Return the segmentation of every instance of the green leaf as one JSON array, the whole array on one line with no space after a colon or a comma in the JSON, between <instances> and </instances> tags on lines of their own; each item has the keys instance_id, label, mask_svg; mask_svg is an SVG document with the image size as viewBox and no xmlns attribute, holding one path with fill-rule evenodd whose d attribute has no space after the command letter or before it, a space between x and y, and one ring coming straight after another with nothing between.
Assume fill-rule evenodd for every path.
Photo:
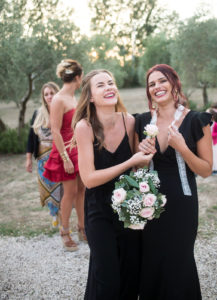
<instances>
[{"instance_id":1,"label":"green leaf","mask_svg":"<svg viewBox=\"0 0 217 300\"><path fill-rule=\"evenodd\" d=\"M152 178L148 178L148 182L151 190L156 196L158 192L153 183L151 179Z\"/></svg>"},{"instance_id":2,"label":"green leaf","mask_svg":"<svg viewBox=\"0 0 217 300\"><path fill-rule=\"evenodd\" d=\"M130 225L130 223L126 222L124 222L124 228L128 228Z\"/></svg>"},{"instance_id":3,"label":"green leaf","mask_svg":"<svg viewBox=\"0 0 217 300\"><path fill-rule=\"evenodd\" d=\"M134 187L139 188L139 186L137 182L129 176L127 175L125 176L129 184Z\"/></svg>"}]
</instances>

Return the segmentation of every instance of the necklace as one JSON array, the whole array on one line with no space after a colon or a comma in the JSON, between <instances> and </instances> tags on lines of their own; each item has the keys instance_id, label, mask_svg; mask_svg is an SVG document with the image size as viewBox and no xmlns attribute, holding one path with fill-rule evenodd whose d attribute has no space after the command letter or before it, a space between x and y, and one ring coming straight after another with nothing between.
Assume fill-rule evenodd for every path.
<instances>
[{"instance_id":1,"label":"necklace","mask_svg":"<svg viewBox=\"0 0 217 300\"><path fill-rule=\"evenodd\" d=\"M189 185L186 171L186 167L185 162L183 158L180 153L176 150L175 151L178 168L182 188L184 195L190 196L192 195L191 190ZM177 131L178 129L178 128L175 124L181 117L184 111L184 106L179 104L174 114L174 119L171 124ZM156 125L157 121L157 112L155 111L154 110L150 124ZM153 158L150 164L150 170L153 170L154 168Z\"/></svg>"}]
</instances>

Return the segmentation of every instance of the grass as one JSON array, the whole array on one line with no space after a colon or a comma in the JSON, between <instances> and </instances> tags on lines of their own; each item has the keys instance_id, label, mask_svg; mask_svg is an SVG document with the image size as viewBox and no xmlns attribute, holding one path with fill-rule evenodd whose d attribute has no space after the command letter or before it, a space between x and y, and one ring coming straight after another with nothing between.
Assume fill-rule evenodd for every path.
<instances>
[{"instance_id":1,"label":"grass","mask_svg":"<svg viewBox=\"0 0 217 300\"><path fill-rule=\"evenodd\" d=\"M27 227L26 225L12 222L8 222L10 223L6 223L0 224L0 235L3 236L14 236L12 237L24 236L28 238L36 237L37 236L43 233L44 235L51 236L57 233L58 231L58 229L51 229L44 226L45 227L40 226L39 228Z\"/></svg>"}]
</instances>

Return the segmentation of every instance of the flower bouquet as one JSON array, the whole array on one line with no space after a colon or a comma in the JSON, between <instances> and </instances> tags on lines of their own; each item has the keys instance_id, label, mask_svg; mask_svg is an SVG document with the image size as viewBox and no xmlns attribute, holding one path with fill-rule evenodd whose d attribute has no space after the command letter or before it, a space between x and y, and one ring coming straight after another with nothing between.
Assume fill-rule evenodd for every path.
<instances>
[{"instance_id":1,"label":"flower bouquet","mask_svg":"<svg viewBox=\"0 0 217 300\"><path fill-rule=\"evenodd\" d=\"M115 189L112 196L112 207L115 212L119 214L119 220L124 222L124 226L133 229L143 229L148 220L151 220L155 218L159 218L161 213L164 211L164 206L166 203L166 197L157 191L158 189L160 181L158 175L156 171L150 171L146 168L140 168L135 172L131 172L130 175L120 175L119 180L115 184Z\"/></svg>"}]
</instances>

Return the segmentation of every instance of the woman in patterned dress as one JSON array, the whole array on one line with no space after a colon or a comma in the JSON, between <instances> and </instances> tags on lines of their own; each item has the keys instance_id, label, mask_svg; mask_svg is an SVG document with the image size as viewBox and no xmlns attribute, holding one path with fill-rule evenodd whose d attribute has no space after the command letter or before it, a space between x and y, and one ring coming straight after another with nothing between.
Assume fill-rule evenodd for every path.
<instances>
[{"instance_id":1,"label":"woman in patterned dress","mask_svg":"<svg viewBox=\"0 0 217 300\"><path fill-rule=\"evenodd\" d=\"M26 159L26 171L32 173L32 158L33 154L37 160L37 164L38 184L39 188L41 205L43 206L47 205L50 211L50 215L52 216L52 226L57 228L59 221L59 214L60 202L62 197L63 191L62 184L58 182L54 182L50 181L43 176L45 162L48 160L52 147L52 138L50 126L50 118L49 114L50 110L50 105L54 95L59 91L59 87L53 82L49 82L44 84L41 90L42 105L39 109L34 112L31 122L31 126L28 137Z\"/></svg>"}]
</instances>

